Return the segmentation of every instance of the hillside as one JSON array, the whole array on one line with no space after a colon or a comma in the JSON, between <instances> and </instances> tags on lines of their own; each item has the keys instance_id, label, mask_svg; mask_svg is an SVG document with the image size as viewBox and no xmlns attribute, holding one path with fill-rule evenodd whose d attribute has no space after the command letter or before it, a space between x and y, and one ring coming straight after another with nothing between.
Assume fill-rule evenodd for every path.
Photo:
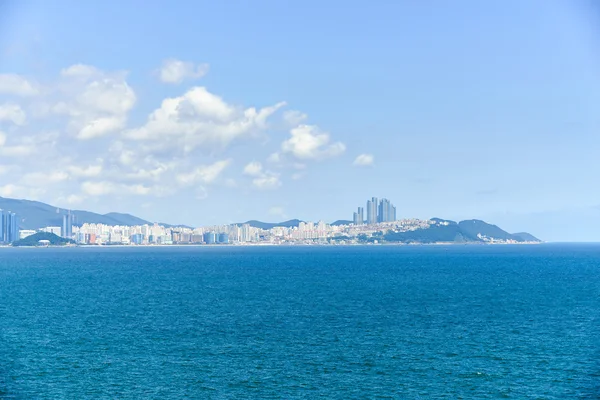
<instances>
[{"instance_id":1,"label":"hillside","mask_svg":"<svg viewBox=\"0 0 600 400\"><path fill-rule=\"evenodd\" d=\"M528 242L541 242L541 240L534 236L528 233L524 232L521 232L512 234L514 236Z\"/></svg>"},{"instance_id":2,"label":"hillside","mask_svg":"<svg viewBox=\"0 0 600 400\"><path fill-rule=\"evenodd\" d=\"M37 233L17 241L12 244L12 246L17 247L31 247L40 245L39 242L40 240L44 240L48 241L50 246L62 246L70 244L76 244L73 240L63 238L56 235L52 233L42 232Z\"/></svg>"},{"instance_id":3,"label":"hillside","mask_svg":"<svg viewBox=\"0 0 600 400\"><path fill-rule=\"evenodd\" d=\"M511 234L494 225L485 222L480 220L468 220L457 222L435 218L431 220L436 222L428 228L405 232L389 232L384 235L384 240L391 242L418 243L433 243L442 242L465 243L483 243L490 240L501 241L513 240L519 242L540 242L540 240L527 233Z\"/></svg>"},{"instance_id":4,"label":"hillside","mask_svg":"<svg viewBox=\"0 0 600 400\"><path fill-rule=\"evenodd\" d=\"M353 221L347 220L337 220L330 224L333 226L348 225L353 223Z\"/></svg>"},{"instance_id":5,"label":"hillside","mask_svg":"<svg viewBox=\"0 0 600 400\"><path fill-rule=\"evenodd\" d=\"M287 227L287 228L300 226L299 225L301 221L297 219L294 219L286 221L277 223L271 223L263 222L255 220L251 220L243 223L239 223L235 225L240 225L247 224L253 227L261 229L267 230L271 229L275 227Z\"/></svg>"},{"instance_id":6,"label":"hillside","mask_svg":"<svg viewBox=\"0 0 600 400\"><path fill-rule=\"evenodd\" d=\"M38 229L49 226L61 226L63 217L67 212L67 210L40 202L27 200L20 200L0 197L0 209L8 210L17 214L20 220L20 229ZM108 225L136 225L151 224L150 222L128 214L115 213L101 214L80 210L72 210L71 212L74 216L74 224L79 225L86 223L100 223Z\"/></svg>"}]
</instances>

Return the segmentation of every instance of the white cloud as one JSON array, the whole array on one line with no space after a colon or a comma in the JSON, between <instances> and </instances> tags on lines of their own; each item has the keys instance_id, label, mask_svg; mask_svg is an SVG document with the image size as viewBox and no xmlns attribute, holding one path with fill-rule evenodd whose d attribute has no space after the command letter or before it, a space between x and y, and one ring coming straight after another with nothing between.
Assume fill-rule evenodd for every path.
<instances>
[{"instance_id":1,"label":"white cloud","mask_svg":"<svg viewBox=\"0 0 600 400\"><path fill-rule=\"evenodd\" d=\"M281 162L281 156L279 153L275 152L276 153L272 153L267 159L267 162L276 164L277 163Z\"/></svg>"},{"instance_id":2,"label":"white cloud","mask_svg":"<svg viewBox=\"0 0 600 400\"><path fill-rule=\"evenodd\" d=\"M194 87L180 97L168 98L163 101L160 108L151 113L146 124L141 127L125 132L125 138L133 140L151 141L157 144L162 150L176 148L187 154L199 147L223 149L236 139L250 136L265 129L267 118L286 104L282 102L275 105L258 110L254 108L241 109L226 103L221 97L211 93L204 87Z\"/></svg>"},{"instance_id":3,"label":"white cloud","mask_svg":"<svg viewBox=\"0 0 600 400\"><path fill-rule=\"evenodd\" d=\"M321 132L317 126L311 125L300 125L290 131L291 138L283 142L281 148L284 153L290 153L295 157L302 160L313 159L323 159L337 156L343 153L346 148L344 144L340 142L330 143L329 133Z\"/></svg>"},{"instance_id":4,"label":"white cloud","mask_svg":"<svg viewBox=\"0 0 600 400\"><path fill-rule=\"evenodd\" d=\"M283 120L290 126L298 126L308 118L307 114L301 112L296 110L289 110L283 113Z\"/></svg>"},{"instance_id":5,"label":"white cloud","mask_svg":"<svg viewBox=\"0 0 600 400\"><path fill-rule=\"evenodd\" d=\"M22 108L18 104L8 103L6 104L0 105L0 121L7 121L11 122L16 125L23 125L26 120L26 114Z\"/></svg>"},{"instance_id":6,"label":"white cloud","mask_svg":"<svg viewBox=\"0 0 600 400\"><path fill-rule=\"evenodd\" d=\"M282 184L279 178L279 174L270 173L266 173L252 180L254 186L259 189L274 189L280 187Z\"/></svg>"},{"instance_id":7,"label":"white cloud","mask_svg":"<svg viewBox=\"0 0 600 400\"><path fill-rule=\"evenodd\" d=\"M23 97L34 96L38 94L39 92L35 85L30 82L26 79L21 76L14 74L0 74L0 94L6 94L19 96Z\"/></svg>"},{"instance_id":8,"label":"white cloud","mask_svg":"<svg viewBox=\"0 0 600 400\"><path fill-rule=\"evenodd\" d=\"M65 68L61 70L61 75L64 77L76 77L85 78L89 77L93 75L97 75L101 74L101 71L94 67L89 65L81 64L76 64L69 67Z\"/></svg>"},{"instance_id":9,"label":"white cloud","mask_svg":"<svg viewBox=\"0 0 600 400\"><path fill-rule=\"evenodd\" d=\"M81 184L81 189L86 195L93 196L99 196L104 195L111 194L115 192L117 188L115 184L111 182L104 181L94 182L90 181L86 181Z\"/></svg>"},{"instance_id":10,"label":"white cloud","mask_svg":"<svg viewBox=\"0 0 600 400\"><path fill-rule=\"evenodd\" d=\"M361 155L357 156L353 163L353 165L358 166L369 166L373 165L374 159L373 155L371 154L359 154Z\"/></svg>"},{"instance_id":11,"label":"white cloud","mask_svg":"<svg viewBox=\"0 0 600 400\"><path fill-rule=\"evenodd\" d=\"M222 160L214 163L210 165L206 165L200 166L188 173L184 173L177 175L177 181L182 185L192 185L199 182L206 183L211 183L216 180L223 171L228 167L232 160Z\"/></svg>"},{"instance_id":12,"label":"white cloud","mask_svg":"<svg viewBox=\"0 0 600 400\"><path fill-rule=\"evenodd\" d=\"M208 73L209 69L209 65L205 63L201 64L196 64L175 59L166 59L163 63L159 73L160 80L165 83L178 84L182 82L186 79L199 79Z\"/></svg>"},{"instance_id":13,"label":"white cloud","mask_svg":"<svg viewBox=\"0 0 600 400\"><path fill-rule=\"evenodd\" d=\"M246 165L243 171L244 174L250 176L258 176L262 174L263 168L261 163L259 162L255 162L255 161Z\"/></svg>"},{"instance_id":14,"label":"white cloud","mask_svg":"<svg viewBox=\"0 0 600 400\"><path fill-rule=\"evenodd\" d=\"M90 139L102 136L107 133L116 131L124 126L124 120L119 117L102 117L90 121L83 126L77 135L78 139Z\"/></svg>"},{"instance_id":15,"label":"white cloud","mask_svg":"<svg viewBox=\"0 0 600 400\"><path fill-rule=\"evenodd\" d=\"M131 194L134 195L147 195L151 194L154 188L149 187L139 184L130 185L118 184L108 181L86 181L81 184L81 189L84 194L93 197L116 194L123 195Z\"/></svg>"},{"instance_id":16,"label":"white cloud","mask_svg":"<svg viewBox=\"0 0 600 400\"><path fill-rule=\"evenodd\" d=\"M0 197L6 197L21 198L31 200L38 200L40 196L44 194L46 190L39 188L28 188L28 187L11 184L7 184L0 187Z\"/></svg>"},{"instance_id":17,"label":"white cloud","mask_svg":"<svg viewBox=\"0 0 600 400\"><path fill-rule=\"evenodd\" d=\"M305 175L305 173L303 172L300 172L292 174L292 180L298 180L304 177Z\"/></svg>"},{"instance_id":18,"label":"white cloud","mask_svg":"<svg viewBox=\"0 0 600 400\"><path fill-rule=\"evenodd\" d=\"M83 202L85 199L85 197L80 195L76 195L72 194L73 195L69 195L65 200L66 203L70 205L75 205L83 203Z\"/></svg>"},{"instance_id":19,"label":"white cloud","mask_svg":"<svg viewBox=\"0 0 600 400\"><path fill-rule=\"evenodd\" d=\"M127 83L125 79L126 75L122 73L106 73L92 66L77 64L62 70L61 74L64 80L59 84L64 101L59 101L49 108L52 114L65 115L69 117L69 130L79 139L85 140L100 137L115 132L124 128L127 121L127 116L135 104L137 99L133 90Z\"/></svg>"},{"instance_id":20,"label":"white cloud","mask_svg":"<svg viewBox=\"0 0 600 400\"><path fill-rule=\"evenodd\" d=\"M259 189L272 189L280 187L282 184L280 180L280 174L271 171L265 170L260 162L253 161L246 165L243 171L244 175L255 177L252 181L253 186Z\"/></svg>"},{"instance_id":21,"label":"white cloud","mask_svg":"<svg viewBox=\"0 0 600 400\"><path fill-rule=\"evenodd\" d=\"M26 185L35 187L51 185L67 180L69 176L66 172L62 171L54 171L52 172L33 172L23 175L21 182Z\"/></svg>"},{"instance_id":22,"label":"white cloud","mask_svg":"<svg viewBox=\"0 0 600 400\"><path fill-rule=\"evenodd\" d=\"M34 145L16 145L12 146L4 146L0 147L0 155L7 157L22 157L29 156L35 153L36 149ZM0 137L0 143L2 140Z\"/></svg>"},{"instance_id":23,"label":"white cloud","mask_svg":"<svg viewBox=\"0 0 600 400\"><path fill-rule=\"evenodd\" d=\"M329 134L320 131L314 126L298 125L308 117L295 109L284 113L281 120L273 116L286 104L282 102L264 107L254 107L231 103L204 87L193 87L177 96L166 98L147 114L147 119L140 124L130 125L129 116L136 105L138 97L127 81L125 72L104 71L91 65L75 64L61 70L54 82L50 81L41 86L16 75L0 75L0 92L33 97L0 103L0 122L7 133L0 132L1 193L32 198L43 196L41 200L69 205L97 201L94 197L107 196L106 201L126 201L127 196L171 196L183 191L201 200L214 185L224 188L274 189L282 186L283 169L288 169L295 180L310 161L334 156L342 152L345 146L330 139ZM274 153L266 161L250 163L243 168L244 177L235 182L224 173L233 162L227 152L234 145L273 146ZM201 69L196 65L174 63L167 79L174 83L200 75ZM278 127L296 127L281 147L265 138L274 119ZM112 140L95 140L109 136Z\"/></svg>"},{"instance_id":24,"label":"white cloud","mask_svg":"<svg viewBox=\"0 0 600 400\"><path fill-rule=\"evenodd\" d=\"M103 169L102 165L92 165L84 167L73 165L66 168L72 176L77 177L84 177L86 178L97 177L101 174Z\"/></svg>"}]
</instances>

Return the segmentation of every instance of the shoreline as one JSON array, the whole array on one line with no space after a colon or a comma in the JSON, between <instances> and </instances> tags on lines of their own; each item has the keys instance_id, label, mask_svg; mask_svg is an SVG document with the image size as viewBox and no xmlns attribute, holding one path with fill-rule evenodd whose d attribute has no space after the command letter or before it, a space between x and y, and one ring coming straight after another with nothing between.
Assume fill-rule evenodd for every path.
<instances>
[{"instance_id":1,"label":"shoreline","mask_svg":"<svg viewBox=\"0 0 600 400\"><path fill-rule=\"evenodd\" d=\"M379 243L375 244L371 243L339 244L319 243L288 243L284 244L264 243L217 244L158 244L136 245L121 244L99 245L82 244L80 245L58 245L36 246L22 246L0 245L0 249L5 248L175 248L183 248L187 247L200 248L218 248L241 247L406 247L429 246L505 246L514 245L518 246L547 244L548 242L491 243L471 242L462 243L448 242L436 242L434 243Z\"/></svg>"}]
</instances>

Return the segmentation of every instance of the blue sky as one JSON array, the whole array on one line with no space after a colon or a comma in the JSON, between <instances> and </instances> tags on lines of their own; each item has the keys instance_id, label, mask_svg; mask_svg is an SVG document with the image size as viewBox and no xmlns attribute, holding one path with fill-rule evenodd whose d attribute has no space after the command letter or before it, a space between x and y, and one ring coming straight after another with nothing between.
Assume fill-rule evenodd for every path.
<instances>
[{"instance_id":1,"label":"blue sky","mask_svg":"<svg viewBox=\"0 0 600 400\"><path fill-rule=\"evenodd\" d=\"M127 212L152 220L199 225L237 222L249 219L278 220L293 218L316 220L350 219L354 209L373 195L394 201L400 217L480 218L512 231L528 231L547 240L600 240L600 184L600 134L600 9L588 1L460 1L454 2L370 1L245 2L241 1L118 2L28 1L4 1L0 7L0 196L35 199L67 208Z\"/></svg>"}]
</instances>

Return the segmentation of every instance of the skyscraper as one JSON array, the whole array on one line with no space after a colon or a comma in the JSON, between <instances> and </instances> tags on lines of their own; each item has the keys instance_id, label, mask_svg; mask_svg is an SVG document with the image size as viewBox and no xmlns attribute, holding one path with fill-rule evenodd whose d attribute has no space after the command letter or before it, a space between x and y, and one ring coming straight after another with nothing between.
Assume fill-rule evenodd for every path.
<instances>
[{"instance_id":1,"label":"skyscraper","mask_svg":"<svg viewBox=\"0 0 600 400\"><path fill-rule=\"evenodd\" d=\"M357 212L354 212L353 217L353 221L354 225L360 225L364 224L364 208L359 206Z\"/></svg>"},{"instance_id":2,"label":"skyscraper","mask_svg":"<svg viewBox=\"0 0 600 400\"><path fill-rule=\"evenodd\" d=\"M73 235L72 232L72 220L73 222L72 216L70 210L69 210L67 214L63 216L63 222L61 232L61 237L71 239Z\"/></svg>"},{"instance_id":3,"label":"skyscraper","mask_svg":"<svg viewBox=\"0 0 600 400\"><path fill-rule=\"evenodd\" d=\"M0 209L0 243L6 244L11 243L19 239L19 234L18 219L16 214L9 211L5 211Z\"/></svg>"},{"instance_id":4,"label":"skyscraper","mask_svg":"<svg viewBox=\"0 0 600 400\"><path fill-rule=\"evenodd\" d=\"M374 224L378 222L378 214L377 210L378 206L378 200L375 196L369 201L367 201L367 224Z\"/></svg>"},{"instance_id":5,"label":"skyscraper","mask_svg":"<svg viewBox=\"0 0 600 400\"><path fill-rule=\"evenodd\" d=\"M393 221L392 216L393 211L392 208L393 206L389 200L384 198L385 199L382 199L379 205L378 222L388 222Z\"/></svg>"},{"instance_id":6,"label":"skyscraper","mask_svg":"<svg viewBox=\"0 0 600 400\"><path fill-rule=\"evenodd\" d=\"M375 196L371 200L367 201L367 207L366 224L374 224L384 222L391 222L397 220L396 213L396 208L388 199L384 198L379 201ZM362 221L364 222L364 215L363 217L364 209L360 206L357 212L355 212L353 220L355 225Z\"/></svg>"}]
</instances>

